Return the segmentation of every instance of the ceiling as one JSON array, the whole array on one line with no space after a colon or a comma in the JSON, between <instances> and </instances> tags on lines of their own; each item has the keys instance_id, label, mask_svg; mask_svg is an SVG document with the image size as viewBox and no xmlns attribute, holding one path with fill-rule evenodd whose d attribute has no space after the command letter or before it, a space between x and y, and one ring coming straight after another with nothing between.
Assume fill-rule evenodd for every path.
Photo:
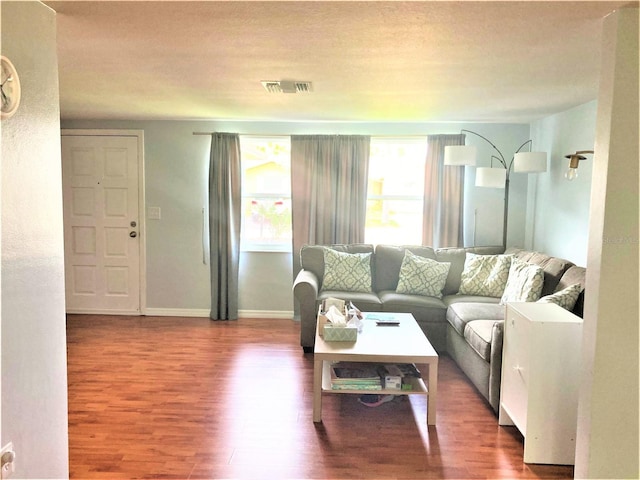
<instances>
[{"instance_id":1,"label":"ceiling","mask_svg":"<svg viewBox=\"0 0 640 480\"><path fill-rule=\"evenodd\" d=\"M57 12L61 115L63 119L213 119L264 121L358 121L401 122L458 121L487 122L528 122L597 98L602 18L614 9L629 2L426 1L422 2L208 1L199 2L177 1L44 1ZM312 81L311 93L269 93L260 85L263 80Z\"/></svg>"}]
</instances>

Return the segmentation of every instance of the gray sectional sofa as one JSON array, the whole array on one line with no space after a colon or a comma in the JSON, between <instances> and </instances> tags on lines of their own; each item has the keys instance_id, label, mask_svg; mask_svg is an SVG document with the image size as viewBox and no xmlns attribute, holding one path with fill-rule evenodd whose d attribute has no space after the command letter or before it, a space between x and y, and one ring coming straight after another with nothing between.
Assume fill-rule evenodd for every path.
<instances>
[{"instance_id":1,"label":"gray sectional sofa","mask_svg":"<svg viewBox=\"0 0 640 480\"><path fill-rule=\"evenodd\" d=\"M461 279L467 254L486 255L508 254L525 262L540 266L544 273L542 296L559 291L570 285L579 284L584 287L585 269L570 262L541 253L512 248L505 251L503 247L433 248L426 246L409 246L352 244L328 246L333 250L346 253L371 253L371 292L357 292L322 289L324 275L324 246L304 246L300 251L301 269L294 282L293 290L295 299L299 302L301 327L300 342L305 352L312 352L314 344L317 312L320 302L327 297L336 297L352 301L361 311L411 312L436 350L449 355L458 365L489 403L494 411L498 412L501 374L504 306L500 304L500 297L459 294ZM441 297L396 293L400 271L406 250L420 257L450 264ZM572 312L582 317L583 294L580 295Z\"/></svg>"}]
</instances>

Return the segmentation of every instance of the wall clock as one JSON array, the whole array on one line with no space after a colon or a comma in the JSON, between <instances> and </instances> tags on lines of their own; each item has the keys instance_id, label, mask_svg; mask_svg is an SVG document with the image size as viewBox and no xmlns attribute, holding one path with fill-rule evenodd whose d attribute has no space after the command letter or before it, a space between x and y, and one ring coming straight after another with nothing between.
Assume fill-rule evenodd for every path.
<instances>
[{"instance_id":1,"label":"wall clock","mask_svg":"<svg viewBox=\"0 0 640 480\"><path fill-rule=\"evenodd\" d=\"M17 110L19 106L21 97L21 87L19 77L14 66L8 58L1 56L0 61L0 118L5 119L10 118Z\"/></svg>"}]
</instances>

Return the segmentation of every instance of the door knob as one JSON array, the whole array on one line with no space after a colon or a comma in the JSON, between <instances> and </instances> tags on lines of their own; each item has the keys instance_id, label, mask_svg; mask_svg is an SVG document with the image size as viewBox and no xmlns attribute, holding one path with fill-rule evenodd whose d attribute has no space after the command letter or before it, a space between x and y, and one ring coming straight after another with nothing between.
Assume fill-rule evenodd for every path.
<instances>
[{"instance_id":1,"label":"door knob","mask_svg":"<svg viewBox=\"0 0 640 480\"><path fill-rule=\"evenodd\" d=\"M129 235L130 235L131 238L135 238L137 235L138 234L134 231L131 231Z\"/></svg>"}]
</instances>

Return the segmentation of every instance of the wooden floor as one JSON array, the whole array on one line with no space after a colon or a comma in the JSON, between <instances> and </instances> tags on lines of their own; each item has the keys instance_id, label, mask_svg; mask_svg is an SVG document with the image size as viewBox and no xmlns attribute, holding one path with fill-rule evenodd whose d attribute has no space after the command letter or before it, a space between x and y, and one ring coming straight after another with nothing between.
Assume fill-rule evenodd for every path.
<instances>
[{"instance_id":1,"label":"wooden floor","mask_svg":"<svg viewBox=\"0 0 640 480\"><path fill-rule=\"evenodd\" d=\"M515 428L498 427L496 416L449 358L442 356L439 371L438 421L435 427L426 428L426 401L423 396L399 397L374 409L359 404L355 395L324 395L323 400L323 424L312 423L312 354L304 354L299 346L299 324L289 320L241 320L233 322L213 322L208 319L69 315L68 324L70 478L137 478L216 479L220 478L293 479L388 479L573 478L573 467L530 465L522 463L523 447L522 438Z\"/></svg>"}]
</instances>

